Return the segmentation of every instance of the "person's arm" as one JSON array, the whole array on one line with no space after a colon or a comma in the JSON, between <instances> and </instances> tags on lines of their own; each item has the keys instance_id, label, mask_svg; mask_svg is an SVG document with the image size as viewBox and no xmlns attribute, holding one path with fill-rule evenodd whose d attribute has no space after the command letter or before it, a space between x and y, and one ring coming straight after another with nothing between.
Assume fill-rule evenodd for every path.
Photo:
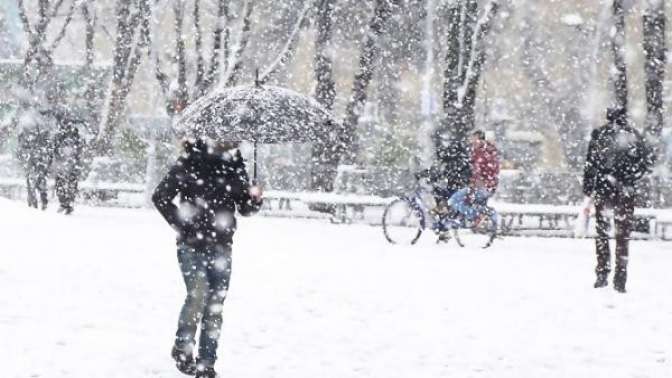
<instances>
[{"instance_id":1,"label":"person's arm","mask_svg":"<svg viewBox=\"0 0 672 378\"><path fill-rule=\"evenodd\" d=\"M243 195L241 198L239 203L237 204L239 213L243 216L249 216L254 214L260 210L263 203L262 194L261 190L257 185L251 186L245 190Z\"/></svg>"},{"instance_id":2,"label":"person's arm","mask_svg":"<svg viewBox=\"0 0 672 378\"><path fill-rule=\"evenodd\" d=\"M249 179L245 165L242 161L242 157L238 156L241 160L241 165L237 172L237 176L240 182L241 191L236 199L236 207L241 216L249 216L254 214L259 211L263 203L261 190L257 185L249 186Z\"/></svg>"},{"instance_id":3,"label":"person's arm","mask_svg":"<svg viewBox=\"0 0 672 378\"><path fill-rule=\"evenodd\" d=\"M179 193L180 178L182 175L182 168L179 163L174 165L154 190L152 197L154 205L170 226L178 232L184 232L187 225L179 215L179 211L173 200Z\"/></svg>"},{"instance_id":4,"label":"person's arm","mask_svg":"<svg viewBox=\"0 0 672 378\"><path fill-rule=\"evenodd\" d=\"M594 131L591 137L589 144L587 156L586 161L584 166L583 187L583 194L589 197L592 196L594 189L595 185L595 181L597 170L596 147L596 138L598 132Z\"/></svg>"}]
</instances>

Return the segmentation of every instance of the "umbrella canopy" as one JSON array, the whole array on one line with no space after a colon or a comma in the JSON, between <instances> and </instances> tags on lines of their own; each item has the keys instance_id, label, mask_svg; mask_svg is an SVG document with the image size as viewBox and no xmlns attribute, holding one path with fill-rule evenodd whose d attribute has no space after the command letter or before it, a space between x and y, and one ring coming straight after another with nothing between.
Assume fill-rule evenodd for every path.
<instances>
[{"instance_id":1,"label":"umbrella canopy","mask_svg":"<svg viewBox=\"0 0 672 378\"><path fill-rule=\"evenodd\" d=\"M288 89L272 86L246 85L218 90L200 99L188 107L175 125L179 135L205 137L221 141L251 141L259 143L306 142L335 139L338 134L338 123L327 110L316 101L309 97Z\"/></svg>"}]
</instances>

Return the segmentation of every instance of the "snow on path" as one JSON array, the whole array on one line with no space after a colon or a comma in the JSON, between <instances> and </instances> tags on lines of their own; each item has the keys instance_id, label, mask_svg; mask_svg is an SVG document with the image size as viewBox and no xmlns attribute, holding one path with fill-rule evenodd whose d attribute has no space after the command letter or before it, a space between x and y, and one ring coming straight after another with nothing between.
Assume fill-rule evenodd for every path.
<instances>
[{"instance_id":1,"label":"snow on path","mask_svg":"<svg viewBox=\"0 0 672 378\"><path fill-rule=\"evenodd\" d=\"M616 294L611 288L592 290L594 259L591 240L507 238L485 251L434 245L429 237L413 248L386 245L379 229L361 225L336 226L320 222L255 217L243 220L236 238L231 289L225 306L218 369L222 377L381 377L514 377L609 377L672 377L672 245L660 242L633 242L628 295ZM0 355L3 377L67 377L78 378L179 377L169 356L177 314L185 293L176 261L172 231L153 210L79 208L72 218L25 209L23 204L0 200L0 227L3 243L0 253Z\"/></svg>"}]
</instances>

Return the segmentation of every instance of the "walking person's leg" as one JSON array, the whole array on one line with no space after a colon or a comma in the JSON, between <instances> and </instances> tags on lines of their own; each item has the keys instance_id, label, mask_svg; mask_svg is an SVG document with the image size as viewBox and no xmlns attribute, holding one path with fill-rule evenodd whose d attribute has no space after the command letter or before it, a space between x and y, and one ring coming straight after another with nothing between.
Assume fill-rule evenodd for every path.
<instances>
[{"instance_id":1,"label":"walking person's leg","mask_svg":"<svg viewBox=\"0 0 672 378\"><path fill-rule=\"evenodd\" d=\"M491 218L492 226L496 228L498 221L498 217L496 212L492 209L487 206L487 203L491 195L489 191L483 188L479 188L475 194L474 207L477 213L481 216Z\"/></svg>"},{"instance_id":2,"label":"walking person's leg","mask_svg":"<svg viewBox=\"0 0 672 378\"><path fill-rule=\"evenodd\" d=\"M209 284L209 290L207 294L206 306L203 318L201 332L199 339L199 368L214 374L214 366L217 356L218 341L221 333L223 304L227 294L231 273L231 249L227 246L215 246L208 254L207 276Z\"/></svg>"},{"instance_id":3,"label":"walking person's leg","mask_svg":"<svg viewBox=\"0 0 672 378\"><path fill-rule=\"evenodd\" d=\"M78 191L78 172L69 172L68 191L68 199L70 211L74 211L74 205Z\"/></svg>"},{"instance_id":4,"label":"walking person's leg","mask_svg":"<svg viewBox=\"0 0 672 378\"><path fill-rule=\"evenodd\" d=\"M609 220L605 215L606 203L602 200L596 200L595 205L596 227L597 236L596 239L596 245L597 265L595 270L597 278L594 286L597 288L606 286L608 282L607 278L610 271L610 255L608 229L609 229Z\"/></svg>"},{"instance_id":5,"label":"walking person's leg","mask_svg":"<svg viewBox=\"0 0 672 378\"><path fill-rule=\"evenodd\" d=\"M465 219L470 220L476 217L477 213L475 209L467 204L467 199L469 192L470 188L464 188L459 190L452 195L449 200L448 203L450 207L458 211Z\"/></svg>"},{"instance_id":6,"label":"walking person's leg","mask_svg":"<svg viewBox=\"0 0 672 378\"><path fill-rule=\"evenodd\" d=\"M62 206L64 207L66 214L70 214L74 209L74 204L77 192L77 177L76 173L71 172L67 172L62 179L64 180L63 187L63 199Z\"/></svg>"},{"instance_id":7,"label":"walking person's leg","mask_svg":"<svg viewBox=\"0 0 672 378\"><path fill-rule=\"evenodd\" d=\"M38 207L38 203L36 193L35 185L31 176L31 172L27 172L26 174L26 178L27 198L28 206L31 207L37 208Z\"/></svg>"},{"instance_id":8,"label":"walking person's leg","mask_svg":"<svg viewBox=\"0 0 672 378\"><path fill-rule=\"evenodd\" d=\"M172 355L175 360L179 370L188 374L195 374L195 363L193 357L193 351L195 344L195 336L203 315L205 308L207 295L209 288L207 277L207 260L205 255L202 251L198 251L192 247L181 244L178 248L178 260L187 290L187 294L179 316L174 348L173 347Z\"/></svg>"},{"instance_id":9,"label":"walking person's leg","mask_svg":"<svg viewBox=\"0 0 672 378\"><path fill-rule=\"evenodd\" d=\"M55 189L58 200L60 205L59 212L65 211L66 207L67 200L66 195L66 181L64 176L61 172L57 172L55 179Z\"/></svg>"},{"instance_id":10,"label":"walking person's leg","mask_svg":"<svg viewBox=\"0 0 672 378\"><path fill-rule=\"evenodd\" d=\"M629 242L632 229L634 214L634 196L630 194L620 194L615 210L616 239L615 258L614 288L620 292L625 292L625 286L627 278L627 269L629 253Z\"/></svg>"},{"instance_id":11,"label":"walking person's leg","mask_svg":"<svg viewBox=\"0 0 672 378\"><path fill-rule=\"evenodd\" d=\"M47 172L39 172L36 183L37 189L39 193L41 205L41 209L44 210L47 208L48 202L48 197L47 176Z\"/></svg>"}]
</instances>

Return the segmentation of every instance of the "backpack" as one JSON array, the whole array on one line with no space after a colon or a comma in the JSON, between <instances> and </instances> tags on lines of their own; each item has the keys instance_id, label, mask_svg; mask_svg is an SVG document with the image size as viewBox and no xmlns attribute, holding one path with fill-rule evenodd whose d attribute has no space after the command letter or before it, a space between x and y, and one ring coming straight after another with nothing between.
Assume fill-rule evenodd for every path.
<instances>
[{"instance_id":1,"label":"backpack","mask_svg":"<svg viewBox=\"0 0 672 378\"><path fill-rule=\"evenodd\" d=\"M602 148L601 151L603 155L603 166L607 174L611 175L620 183L626 185L632 185L648 173L650 173L654 164L655 156L652 146L648 143L642 135L634 129L629 127L618 128L610 129L603 134Z\"/></svg>"}]
</instances>

